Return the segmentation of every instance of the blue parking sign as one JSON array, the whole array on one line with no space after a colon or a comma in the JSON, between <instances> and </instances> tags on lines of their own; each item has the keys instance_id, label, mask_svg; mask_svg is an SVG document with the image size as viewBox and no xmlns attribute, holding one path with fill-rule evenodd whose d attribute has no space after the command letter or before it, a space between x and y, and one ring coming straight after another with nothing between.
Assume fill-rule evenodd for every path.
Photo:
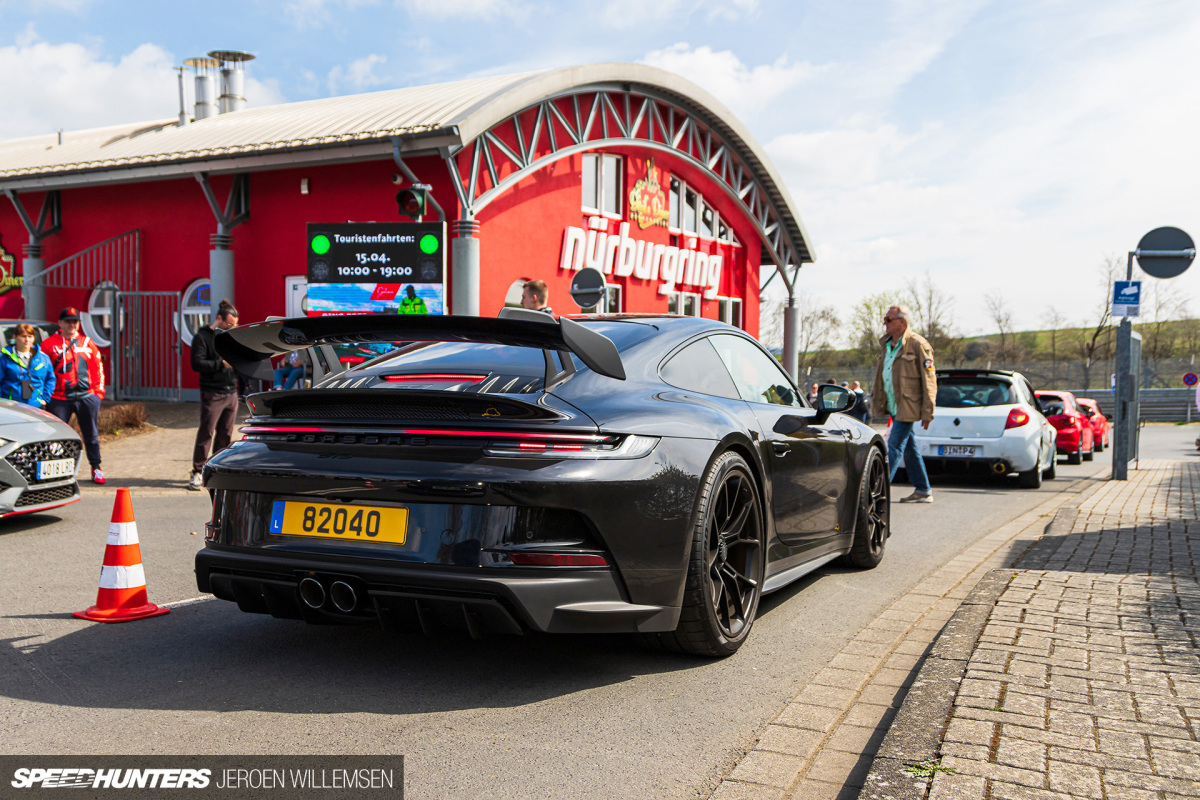
<instances>
[{"instance_id":1,"label":"blue parking sign","mask_svg":"<svg viewBox=\"0 0 1200 800\"><path fill-rule=\"evenodd\" d=\"M1139 316L1141 281L1115 281L1114 286L1112 304L1112 317L1134 317Z\"/></svg>"}]
</instances>

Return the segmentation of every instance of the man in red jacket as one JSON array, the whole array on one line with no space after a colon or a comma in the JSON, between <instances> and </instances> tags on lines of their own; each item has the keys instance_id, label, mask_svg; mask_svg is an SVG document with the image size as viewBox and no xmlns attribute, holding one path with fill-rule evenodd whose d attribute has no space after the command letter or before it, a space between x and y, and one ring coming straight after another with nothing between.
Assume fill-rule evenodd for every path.
<instances>
[{"instance_id":1,"label":"man in red jacket","mask_svg":"<svg viewBox=\"0 0 1200 800\"><path fill-rule=\"evenodd\" d=\"M80 331L80 319L77 309L69 307L63 309L59 316L60 331L44 340L40 346L53 363L56 383L46 409L68 424L73 413L77 417L91 470L92 481L98 484L106 483L101 467L98 427L98 419L104 391L104 370L99 349L95 342Z\"/></svg>"}]
</instances>

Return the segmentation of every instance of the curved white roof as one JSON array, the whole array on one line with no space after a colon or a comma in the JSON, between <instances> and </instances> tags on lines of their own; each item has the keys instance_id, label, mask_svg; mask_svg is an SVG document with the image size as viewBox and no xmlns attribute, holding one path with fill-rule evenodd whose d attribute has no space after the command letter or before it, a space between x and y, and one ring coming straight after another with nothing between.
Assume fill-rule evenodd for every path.
<instances>
[{"instance_id":1,"label":"curved white roof","mask_svg":"<svg viewBox=\"0 0 1200 800\"><path fill-rule=\"evenodd\" d=\"M174 119L66 132L60 145L56 134L0 141L0 189L35 190L150 179L207 172L225 172L381 157L390 152L393 137L403 137L405 154L465 145L505 118L543 99L584 87L646 87L668 97L702 118L725 136L755 170L792 235L801 262L811 260L811 245L785 187L764 153L740 122L717 100L695 84L669 72L639 64L607 63L469 80L253 108L211 117L180 127Z\"/></svg>"}]
</instances>

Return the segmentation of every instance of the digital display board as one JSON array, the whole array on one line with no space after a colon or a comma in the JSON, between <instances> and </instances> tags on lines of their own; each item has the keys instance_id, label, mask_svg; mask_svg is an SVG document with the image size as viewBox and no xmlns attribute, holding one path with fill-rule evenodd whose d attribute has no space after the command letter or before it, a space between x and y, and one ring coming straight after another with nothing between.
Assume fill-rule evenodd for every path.
<instances>
[{"instance_id":1,"label":"digital display board","mask_svg":"<svg viewBox=\"0 0 1200 800\"><path fill-rule=\"evenodd\" d=\"M307 227L307 272L308 288L307 313L311 316L366 313L445 314L446 228L442 222L411 222L407 223L309 223Z\"/></svg>"}]
</instances>

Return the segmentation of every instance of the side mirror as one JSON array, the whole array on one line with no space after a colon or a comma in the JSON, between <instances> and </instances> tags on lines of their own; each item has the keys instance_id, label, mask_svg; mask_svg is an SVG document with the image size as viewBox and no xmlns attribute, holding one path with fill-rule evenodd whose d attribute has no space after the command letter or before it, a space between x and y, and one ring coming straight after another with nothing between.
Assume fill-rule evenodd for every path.
<instances>
[{"instance_id":1,"label":"side mirror","mask_svg":"<svg viewBox=\"0 0 1200 800\"><path fill-rule=\"evenodd\" d=\"M827 385L819 387L816 406L818 411L825 415L847 411L855 405L857 398L853 392L839 386L831 385Z\"/></svg>"},{"instance_id":2,"label":"side mirror","mask_svg":"<svg viewBox=\"0 0 1200 800\"><path fill-rule=\"evenodd\" d=\"M780 416L773 427L773 432L786 436L791 436L811 424L818 415L816 410L808 408L797 408L795 412Z\"/></svg>"}]
</instances>

